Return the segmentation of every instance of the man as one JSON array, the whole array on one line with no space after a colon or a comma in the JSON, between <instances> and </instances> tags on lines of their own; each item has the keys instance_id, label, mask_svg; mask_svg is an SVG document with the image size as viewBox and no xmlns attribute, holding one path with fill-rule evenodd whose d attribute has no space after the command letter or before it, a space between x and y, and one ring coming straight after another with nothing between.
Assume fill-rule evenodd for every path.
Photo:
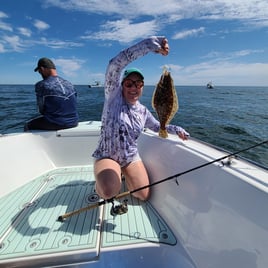
<instances>
[{"instance_id":1,"label":"man","mask_svg":"<svg viewBox=\"0 0 268 268\"><path fill-rule=\"evenodd\" d=\"M35 89L36 95L38 108L41 116L33 119L26 123L24 129L25 131L32 130L56 130L69 128L77 126L78 122L77 101L77 94L72 84L68 81L58 76L57 73L56 68L52 60L45 58L39 59L37 67L33 70L39 72L43 79L37 83L36 82Z\"/></svg>"}]
</instances>

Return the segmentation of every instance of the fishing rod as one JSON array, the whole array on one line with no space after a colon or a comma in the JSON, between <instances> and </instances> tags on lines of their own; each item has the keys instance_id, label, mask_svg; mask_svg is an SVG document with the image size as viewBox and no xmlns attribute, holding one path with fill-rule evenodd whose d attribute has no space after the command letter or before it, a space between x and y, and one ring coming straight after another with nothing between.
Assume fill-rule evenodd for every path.
<instances>
[{"instance_id":1,"label":"fishing rod","mask_svg":"<svg viewBox=\"0 0 268 268\"><path fill-rule=\"evenodd\" d=\"M11 125L7 126L3 129L1 133L5 133L7 130L17 128L15 127L22 126L22 129L26 123L39 116L41 115L39 114L37 114L35 115L30 116L30 119L24 120Z\"/></svg>"},{"instance_id":2,"label":"fishing rod","mask_svg":"<svg viewBox=\"0 0 268 268\"><path fill-rule=\"evenodd\" d=\"M221 157L209 162L200 165L187 170L168 177L166 178L144 186L137 188L133 190L124 192L117 195L109 199L107 199L100 201L96 203L76 210L62 215L58 217L58 221L63 222L65 219L82 212L88 210L98 207L107 203L112 203L113 205L111 212L111 213L114 212L114 214L122 214L126 212L128 210L123 207L123 211L121 211L121 207L119 206L114 207L114 201L142 190L148 188L152 187L159 184L170 180L186 174L196 170L207 166L212 164L216 162L218 162L236 155L262 145L266 143L268 143L268 139L257 144L251 146L229 154Z\"/></svg>"}]
</instances>

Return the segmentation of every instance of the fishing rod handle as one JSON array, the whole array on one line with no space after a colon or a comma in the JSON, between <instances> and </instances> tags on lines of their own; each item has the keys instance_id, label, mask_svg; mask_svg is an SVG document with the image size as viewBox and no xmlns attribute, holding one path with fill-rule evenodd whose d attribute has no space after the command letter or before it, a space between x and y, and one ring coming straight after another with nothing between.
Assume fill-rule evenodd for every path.
<instances>
[{"instance_id":1,"label":"fishing rod handle","mask_svg":"<svg viewBox=\"0 0 268 268\"><path fill-rule=\"evenodd\" d=\"M95 204L84 207L81 208L71 212L67 213L64 214L58 217L58 221L63 222L65 219L77 214L79 214L84 211L92 209L98 207L103 203L101 202L97 202L99 203L95 203Z\"/></svg>"}]
</instances>

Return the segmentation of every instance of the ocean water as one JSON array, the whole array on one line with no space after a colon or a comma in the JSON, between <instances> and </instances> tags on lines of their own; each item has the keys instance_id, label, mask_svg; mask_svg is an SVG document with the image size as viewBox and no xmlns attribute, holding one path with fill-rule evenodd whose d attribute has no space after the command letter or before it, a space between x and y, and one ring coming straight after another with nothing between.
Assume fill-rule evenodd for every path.
<instances>
[{"instance_id":1,"label":"ocean water","mask_svg":"<svg viewBox=\"0 0 268 268\"><path fill-rule=\"evenodd\" d=\"M179 125L186 129L190 134L193 137L220 147L230 152L235 152L268 139L268 87L230 87L224 86L213 89L208 89L203 86L176 86L179 100L179 109L171 123ZM3 134L23 131L24 122L38 115L34 90L34 85L0 85L0 134ZM80 121L96 120L100 121L104 98L103 88L90 88L86 85L77 85L76 87L78 94L78 106ZM268 167L268 143L240 154L253 161ZM151 100L154 88L154 86L145 86L141 101L155 115L151 105Z\"/></svg>"}]
</instances>

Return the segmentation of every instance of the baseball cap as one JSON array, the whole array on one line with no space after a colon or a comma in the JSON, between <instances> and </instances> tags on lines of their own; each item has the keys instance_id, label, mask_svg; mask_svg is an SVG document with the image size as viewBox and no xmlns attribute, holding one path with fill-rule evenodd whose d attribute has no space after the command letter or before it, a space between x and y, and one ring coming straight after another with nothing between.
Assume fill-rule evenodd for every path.
<instances>
[{"instance_id":1,"label":"baseball cap","mask_svg":"<svg viewBox=\"0 0 268 268\"><path fill-rule=\"evenodd\" d=\"M40 67L42 67L50 69L56 69L56 68L53 62L51 62L53 61L47 58L40 58L38 62L38 64L36 68L34 69L35 73Z\"/></svg>"},{"instance_id":2,"label":"baseball cap","mask_svg":"<svg viewBox=\"0 0 268 268\"><path fill-rule=\"evenodd\" d=\"M123 76L122 80L123 78L123 80L128 77L131 73L138 73L142 78L143 80L144 78L144 77L142 73L139 69L135 68L132 68L125 70Z\"/></svg>"}]
</instances>

